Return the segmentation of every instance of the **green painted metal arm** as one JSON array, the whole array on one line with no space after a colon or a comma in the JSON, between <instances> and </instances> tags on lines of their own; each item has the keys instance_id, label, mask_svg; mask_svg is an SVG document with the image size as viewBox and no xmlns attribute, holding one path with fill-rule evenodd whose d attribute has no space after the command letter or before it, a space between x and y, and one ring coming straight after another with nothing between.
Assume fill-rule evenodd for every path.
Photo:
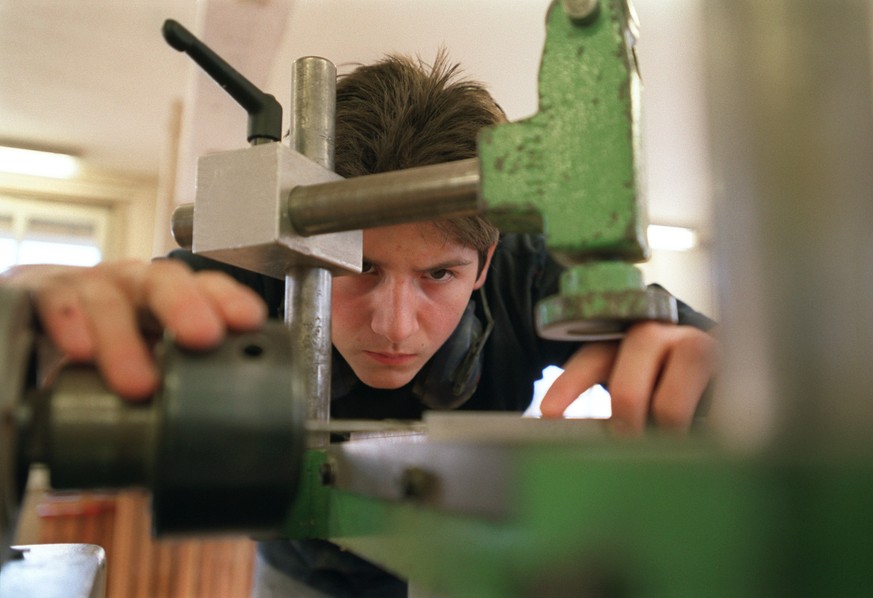
<instances>
[{"instance_id":1,"label":"green painted metal arm","mask_svg":"<svg viewBox=\"0 0 873 598\"><path fill-rule=\"evenodd\" d=\"M615 338L632 322L644 319L676 321L676 303L664 292L645 288L640 271L631 264L648 258L646 209L639 188L640 81L633 49L636 32L635 18L625 0L602 0L597 11L580 23L561 2L552 3L547 16L547 32L539 76L539 112L528 120L496 126L483 132L478 143L482 175L481 189L491 218L505 231L545 232L550 252L569 269L561 284L560 296L548 300L539 306L537 315L541 336L563 339Z\"/></svg>"},{"instance_id":2,"label":"green painted metal arm","mask_svg":"<svg viewBox=\"0 0 873 598\"><path fill-rule=\"evenodd\" d=\"M604 0L598 16L586 25L576 25L556 1L547 15L547 33L539 73L539 112L527 120L493 127L482 133L479 144L483 194L489 207L489 216L505 229L546 229L550 250L568 266L595 258L620 258L637 262L649 254L645 235L646 213L638 191L639 125L639 77L629 41L634 32L624 0Z\"/></svg>"}]
</instances>

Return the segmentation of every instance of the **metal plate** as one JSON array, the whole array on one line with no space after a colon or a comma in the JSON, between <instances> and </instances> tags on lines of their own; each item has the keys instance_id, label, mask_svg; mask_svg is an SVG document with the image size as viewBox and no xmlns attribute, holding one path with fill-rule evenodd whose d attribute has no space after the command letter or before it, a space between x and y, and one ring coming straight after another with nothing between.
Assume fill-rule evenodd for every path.
<instances>
[{"instance_id":1,"label":"metal plate","mask_svg":"<svg viewBox=\"0 0 873 598\"><path fill-rule=\"evenodd\" d=\"M332 446L329 451L331 481L337 488L359 494L395 501L409 501L442 511L497 520L511 515L514 501L514 474L519 452L530 445L579 444L603 439L605 434L602 422L592 420L545 420L523 417L515 413L428 412L424 422L425 434L356 440Z\"/></svg>"},{"instance_id":2,"label":"metal plate","mask_svg":"<svg viewBox=\"0 0 873 598\"><path fill-rule=\"evenodd\" d=\"M13 547L14 559L5 564L0 572L0 596L23 598L101 598L105 595L106 577L105 552L101 547L89 544L45 544Z\"/></svg>"}]
</instances>

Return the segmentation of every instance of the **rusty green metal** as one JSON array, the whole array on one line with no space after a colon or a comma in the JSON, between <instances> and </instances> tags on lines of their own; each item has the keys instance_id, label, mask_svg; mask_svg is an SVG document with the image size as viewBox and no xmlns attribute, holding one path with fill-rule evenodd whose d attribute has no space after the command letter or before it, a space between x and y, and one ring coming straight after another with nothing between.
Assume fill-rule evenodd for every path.
<instances>
[{"instance_id":1,"label":"rusty green metal","mask_svg":"<svg viewBox=\"0 0 873 598\"><path fill-rule=\"evenodd\" d=\"M418 588L442 596L485 596L504 597L612 595L619 596L758 596L791 595L853 596L869 594L871 579L873 518L865 517L873 492L870 463L811 458L801 461L731 456L709 442L650 437L645 443L590 442L584 445L542 441L505 444L511 492L493 497L509 504L508 515L499 519L474 517L423 506L414 499L389 500L330 487L316 467L303 469L302 495L317 498L296 503L294 520L308 522L303 526L289 524L284 531L288 537L327 538L410 580ZM470 495L499 493L483 480L472 479ZM445 445L433 442L431 452L437 460ZM404 451L402 440L391 445L396 453ZM314 455L313 464L321 462L323 454ZM471 459L478 453L470 446Z\"/></svg>"},{"instance_id":2,"label":"rusty green metal","mask_svg":"<svg viewBox=\"0 0 873 598\"><path fill-rule=\"evenodd\" d=\"M538 303L535 310L538 332L543 338L564 339L583 339L592 338L601 340L620 337L630 325L641 320L653 320L675 322L678 317L676 301L670 294L658 287L646 288L639 268L625 262L614 261L610 262L593 262L569 268L562 275L560 282L560 293Z\"/></svg>"},{"instance_id":3,"label":"rusty green metal","mask_svg":"<svg viewBox=\"0 0 873 598\"><path fill-rule=\"evenodd\" d=\"M628 39L632 35L625 0L603 1L596 19L584 26L575 25L556 2L548 11L546 40L539 75L539 112L527 120L487 129L480 138L479 149L482 172L482 191L492 218L505 230L535 230L544 225L550 250L569 265L596 258L620 258L634 262L647 258L648 251L645 233L645 213L636 184L639 137L639 78Z\"/></svg>"},{"instance_id":4,"label":"rusty green metal","mask_svg":"<svg viewBox=\"0 0 873 598\"><path fill-rule=\"evenodd\" d=\"M631 263L648 259L649 249L646 237L647 213L638 184L640 80L633 51L636 23L626 0L603 0L590 19L572 19L559 1L548 10L546 38L539 75L539 112L528 119L487 129L480 137L481 190L491 218L503 231L544 232L550 252L569 269L558 296L548 299L538 310L540 333L553 338L580 339L612 337L640 318L675 322L675 303L663 292L644 289L640 275L628 275ZM609 287L609 295L603 295L603 286ZM616 288L613 281L626 280Z\"/></svg>"}]
</instances>

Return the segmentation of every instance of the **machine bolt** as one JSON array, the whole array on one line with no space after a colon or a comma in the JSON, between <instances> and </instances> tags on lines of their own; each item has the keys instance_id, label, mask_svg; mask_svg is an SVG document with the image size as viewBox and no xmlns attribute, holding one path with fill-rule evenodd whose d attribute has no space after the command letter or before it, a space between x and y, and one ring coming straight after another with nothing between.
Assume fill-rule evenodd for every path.
<instances>
[{"instance_id":1,"label":"machine bolt","mask_svg":"<svg viewBox=\"0 0 873 598\"><path fill-rule=\"evenodd\" d=\"M332 486L335 482L335 474L334 469L332 464L328 462L323 462L319 467L319 477L322 485L327 486Z\"/></svg>"},{"instance_id":2,"label":"machine bolt","mask_svg":"<svg viewBox=\"0 0 873 598\"><path fill-rule=\"evenodd\" d=\"M409 467L403 471L401 478L401 490L404 497L411 499L420 499L424 498L432 492L435 487L436 480L431 473L423 469L416 467Z\"/></svg>"},{"instance_id":3,"label":"machine bolt","mask_svg":"<svg viewBox=\"0 0 873 598\"><path fill-rule=\"evenodd\" d=\"M599 8L599 4L598 0L561 0L561 4L564 11L567 16L575 25L579 26L588 25L596 18Z\"/></svg>"}]
</instances>

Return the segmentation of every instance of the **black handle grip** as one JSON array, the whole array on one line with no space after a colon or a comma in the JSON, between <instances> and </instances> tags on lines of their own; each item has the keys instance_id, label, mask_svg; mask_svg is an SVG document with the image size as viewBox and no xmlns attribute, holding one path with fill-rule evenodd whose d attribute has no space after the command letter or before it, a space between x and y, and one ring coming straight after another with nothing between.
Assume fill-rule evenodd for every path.
<instances>
[{"instance_id":1,"label":"black handle grip","mask_svg":"<svg viewBox=\"0 0 873 598\"><path fill-rule=\"evenodd\" d=\"M169 19L164 22L162 29L163 36L170 46L179 51L187 54L246 110L249 115L247 140L252 144L265 139L277 141L281 140L282 108L274 96L264 93L231 66L177 21Z\"/></svg>"}]
</instances>

